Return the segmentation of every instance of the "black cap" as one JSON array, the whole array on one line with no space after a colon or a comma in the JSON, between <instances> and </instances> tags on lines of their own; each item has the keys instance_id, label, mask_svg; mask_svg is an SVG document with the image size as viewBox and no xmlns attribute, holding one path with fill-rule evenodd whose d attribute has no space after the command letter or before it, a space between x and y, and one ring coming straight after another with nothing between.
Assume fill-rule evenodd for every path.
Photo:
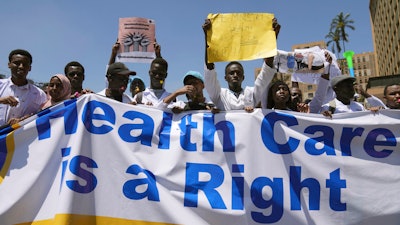
<instances>
[{"instance_id":1,"label":"black cap","mask_svg":"<svg viewBox=\"0 0 400 225\"><path fill-rule=\"evenodd\" d=\"M136 75L136 72L134 71L130 71L124 64L120 62L117 62L110 65L109 66L107 72L108 75Z\"/></svg>"}]
</instances>

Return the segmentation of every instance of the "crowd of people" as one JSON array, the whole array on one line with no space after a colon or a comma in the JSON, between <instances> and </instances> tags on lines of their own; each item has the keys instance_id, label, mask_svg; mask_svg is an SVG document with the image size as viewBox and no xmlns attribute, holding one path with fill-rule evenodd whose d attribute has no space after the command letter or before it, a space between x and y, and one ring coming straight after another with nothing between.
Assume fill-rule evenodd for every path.
<instances>
[{"instance_id":1,"label":"crowd of people","mask_svg":"<svg viewBox=\"0 0 400 225\"><path fill-rule=\"evenodd\" d=\"M189 70L183 77L183 86L174 92L169 92L164 88L168 73L168 63L161 55L161 47L158 43L154 43L156 58L151 62L149 70L149 82L147 87L143 78L136 76L136 72L129 70L123 63L115 61L120 45L117 41L112 47L110 58L106 71L106 88L97 94L125 103L133 105L145 105L164 110L170 110L174 113L190 110L208 110L214 113L233 110L243 110L250 112L257 108L294 111L308 113L319 113L332 118L332 114L368 110L375 112L381 109L400 109L400 83L388 84L384 89L384 98L386 103L366 92L361 85L356 85L354 77L341 75L337 64L332 63L332 58L329 53L325 54L325 61L322 67L317 67L320 74L317 90L312 100L303 100L302 94L297 82L292 82L292 87L276 77L277 68L274 64L274 57L264 58L261 70L254 83L254 87L241 87L245 78L244 69L241 63L237 61L230 62L226 65L224 78L227 83L227 88L221 86L215 68L215 64L208 61L207 53L208 49L207 42L205 42L205 57L204 76L198 71ZM78 61L68 62L64 69L64 74L56 74L50 78L49 82L44 90L28 82L27 77L32 65L32 56L27 50L17 49L10 52L8 66L12 75L8 78L0 79L0 126L6 126L15 124L40 111L71 98L78 98L85 94L93 93L91 89L83 88L83 82L85 78L85 69ZM202 26L205 37L212 26L211 21L207 19ZM302 62L303 66L312 70L315 65L306 65L312 63L313 57L309 56ZM277 38L281 27L274 17L272 26ZM364 104L355 101L356 93L363 96L368 104ZM186 101L178 100L179 95L186 95ZM210 99L205 99L204 90L206 90ZM131 95L127 94L126 90L129 84ZM335 76L330 75L335 72Z\"/></svg>"}]
</instances>

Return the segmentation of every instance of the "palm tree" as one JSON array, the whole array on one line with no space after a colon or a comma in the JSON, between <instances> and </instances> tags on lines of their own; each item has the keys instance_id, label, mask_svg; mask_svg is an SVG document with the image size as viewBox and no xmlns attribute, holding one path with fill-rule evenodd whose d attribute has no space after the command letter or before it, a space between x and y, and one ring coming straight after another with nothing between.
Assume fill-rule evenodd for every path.
<instances>
[{"instance_id":1,"label":"palm tree","mask_svg":"<svg viewBox=\"0 0 400 225\"><path fill-rule=\"evenodd\" d=\"M346 29L348 28L354 30L355 30L355 27L351 24L354 24L354 22L351 18L350 20L350 14L348 13L344 15L342 11L340 14L335 17L332 21L330 31L339 32L339 35L342 42L344 52L345 50L346 52L345 43L346 42L348 42L348 34L346 33Z\"/></svg>"},{"instance_id":2,"label":"palm tree","mask_svg":"<svg viewBox=\"0 0 400 225\"><path fill-rule=\"evenodd\" d=\"M334 54L336 53L337 50L338 54L340 54L341 50L340 42L340 38L339 31L338 30L332 31L331 31L324 37L328 39L327 44L328 47L331 43L332 44L332 48L331 49Z\"/></svg>"}]
</instances>

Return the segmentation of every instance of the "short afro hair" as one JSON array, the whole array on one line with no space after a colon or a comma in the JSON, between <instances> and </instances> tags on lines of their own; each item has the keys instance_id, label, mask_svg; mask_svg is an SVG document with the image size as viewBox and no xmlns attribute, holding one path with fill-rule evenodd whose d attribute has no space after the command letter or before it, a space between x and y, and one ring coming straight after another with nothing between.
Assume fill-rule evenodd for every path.
<instances>
[{"instance_id":1,"label":"short afro hair","mask_svg":"<svg viewBox=\"0 0 400 225\"><path fill-rule=\"evenodd\" d=\"M26 50L22 49L16 49L12 51L9 54L9 61L10 63L13 55L19 55L17 54L22 55L28 57L28 58L30 62L31 65L33 61L32 59L32 55Z\"/></svg>"},{"instance_id":2,"label":"short afro hair","mask_svg":"<svg viewBox=\"0 0 400 225\"><path fill-rule=\"evenodd\" d=\"M162 58L155 58L151 63L152 66L153 64L157 63L165 67L166 70L168 70L168 64L166 60Z\"/></svg>"},{"instance_id":3,"label":"short afro hair","mask_svg":"<svg viewBox=\"0 0 400 225\"><path fill-rule=\"evenodd\" d=\"M68 67L72 66L76 66L82 68L82 72L85 73L85 69L84 69L83 65L76 61L72 61L70 62L65 66L64 71L65 76L67 73Z\"/></svg>"}]
</instances>

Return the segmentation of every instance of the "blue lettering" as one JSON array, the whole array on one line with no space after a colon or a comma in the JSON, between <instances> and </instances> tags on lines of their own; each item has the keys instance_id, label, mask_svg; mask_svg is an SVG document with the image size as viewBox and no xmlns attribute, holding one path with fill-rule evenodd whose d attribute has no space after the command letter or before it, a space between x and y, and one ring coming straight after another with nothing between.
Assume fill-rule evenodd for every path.
<instances>
[{"instance_id":1,"label":"blue lettering","mask_svg":"<svg viewBox=\"0 0 400 225\"><path fill-rule=\"evenodd\" d=\"M348 127L344 127L342 133L341 139L340 140L340 144L343 157L344 156L350 156L352 155L350 145L351 147L351 142L355 136L361 136L364 130L364 128L356 128L353 130L352 128Z\"/></svg>"},{"instance_id":2,"label":"blue lettering","mask_svg":"<svg viewBox=\"0 0 400 225\"><path fill-rule=\"evenodd\" d=\"M225 152L234 152L235 150L235 128L233 124L231 122L227 121L222 121L216 124L214 124L214 114L210 113L206 113L204 114L203 123L203 151L210 151L210 152L214 151L214 146L215 132L218 130L222 131L223 138L220 137L221 134L218 134L220 140L221 138L222 140L222 144L224 153Z\"/></svg>"},{"instance_id":3,"label":"blue lettering","mask_svg":"<svg viewBox=\"0 0 400 225\"><path fill-rule=\"evenodd\" d=\"M232 177L232 209L239 210L243 210L244 208L244 178L242 177ZM244 165L242 164L235 164L233 165L232 166L232 173L243 173L244 171Z\"/></svg>"},{"instance_id":4,"label":"blue lettering","mask_svg":"<svg viewBox=\"0 0 400 225\"><path fill-rule=\"evenodd\" d=\"M265 215L261 212L251 211L251 216L254 221L260 223L274 223L278 221L282 218L283 212L283 200L284 196L283 189L283 178L273 178L273 180L267 177L257 177L251 185L251 198L254 205L260 209L266 209L271 207L271 211L270 215ZM269 200L264 199L263 190L267 186L273 191Z\"/></svg>"},{"instance_id":5,"label":"blue lettering","mask_svg":"<svg viewBox=\"0 0 400 225\"><path fill-rule=\"evenodd\" d=\"M106 121L112 124L113 125L115 125L116 120L116 116L114 111L112 107L105 103L97 101L89 101L85 106L83 110L82 116L82 120L84 125L89 132L95 134L106 134L111 131L114 127L103 124L99 126L95 126L93 122L93 120L97 120ZM103 114L93 113L98 108L99 108L105 113Z\"/></svg>"},{"instance_id":6,"label":"blue lettering","mask_svg":"<svg viewBox=\"0 0 400 225\"><path fill-rule=\"evenodd\" d=\"M69 169L71 172L73 174L84 180L86 184L85 185L81 185L78 180L70 180L66 181L67 186L72 190L79 193L89 193L94 190L97 185L97 179L94 174L89 171L82 168L81 169L81 164L85 164L87 168L98 168L98 167L95 161L85 156L78 155L78 156L73 157L70 162Z\"/></svg>"},{"instance_id":7,"label":"blue lettering","mask_svg":"<svg viewBox=\"0 0 400 225\"><path fill-rule=\"evenodd\" d=\"M140 166L136 165L131 165L126 171L126 173L137 175L141 174L142 173L147 176L145 177L147 178L140 178L132 180L127 181L123 186L123 193L127 198L135 200L143 199L143 198L147 197L148 200L153 201L160 201L159 193L156 184L156 179L154 175L154 174L147 170L141 168ZM141 193L137 192L136 188L143 185L143 186L147 186L147 189Z\"/></svg>"},{"instance_id":8,"label":"blue lettering","mask_svg":"<svg viewBox=\"0 0 400 225\"><path fill-rule=\"evenodd\" d=\"M390 130L382 128L378 128L373 130L372 130L368 135L364 143L364 148L367 154L375 158L384 158L389 156L393 151L394 150L384 149L380 151L376 151L375 146L396 146L396 138ZM386 137L386 141L382 140L383 141L379 141L376 139L380 136Z\"/></svg>"},{"instance_id":9,"label":"blue lettering","mask_svg":"<svg viewBox=\"0 0 400 225\"><path fill-rule=\"evenodd\" d=\"M261 134L262 140L265 146L272 152L278 154L289 154L295 151L298 146L300 141L297 139L290 137L287 143L282 144L278 144L275 140L274 134L276 134L275 128L275 124L280 121L285 122L289 126L293 126L298 125L297 119L292 115L279 113L275 112L271 112L265 116L262 122L261 127Z\"/></svg>"},{"instance_id":10,"label":"blue lettering","mask_svg":"<svg viewBox=\"0 0 400 225\"><path fill-rule=\"evenodd\" d=\"M319 210L320 206L320 186L319 181L313 178L308 178L301 181L301 167L290 166L290 182L291 186L290 190L291 202L291 210L301 210L300 197L300 193L303 188L307 187L309 190L309 209L312 210Z\"/></svg>"},{"instance_id":11,"label":"blue lettering","mask_svg":"<svg viewBox=\"0 0 400 225\"><path fill-rule=\"evenodd\" d=\"M63 182L64 182L64 178L68 164L68 160L64 160L63 162L62 160L62 170L60 186L60 190L61 190ZM64 158L70 155L71 149L72 148L68 147L66 148L62 148L61 150L62 158Z\"/></svg>"},{"instance_id":12,"label":"blue lettering","mask_svg":"<svg viewBox=\"0 0 400 225\"><path fill-rule=\"evenodd\" d=\"M209 202L212 208L217 209L226 209L226 207L221 196L215 188L219 187L223 183L224 179L224 173L222 169L217 165L210 164L206 164L186 163L186 180L184 200L184 206L191 207L197 207L198 201L198 194L199 190L202 190ZM200 181L199 176L200 173L207 173L211 176L209 181Z\"/></svg>"},{"instance_id":13,"label":"blue lettering","mask_svg":"<svg viewBox=\"0 0 400 225\"><path fill-rule=\"evenodd\" d=\"M136 142L140 141L141 145L151 146L152 136L153 138L154 123L153 119L149 116L145 114L139 112L133 111L129 111L125 113L124 113L123 117L131 120L134 121L135 119L139 119L144 122L133 124L125 124L120 127L118 131L119 135L120 135L121 139L127 142ZM138 130L138 133L140 133L140 135L136 136L131 135L133 130Z\"/></svg>"},{"instance_id":14,"label":"blue lettering","mask_svg":"<svg viewBox=\"0 0 400 225\"><path fill-rule=\"evenodd\" d=\"M169 149L170 147L170 141L171 127L173 114L169 113L163 112L163 118L162 123L160 128L159 137L159 143L158 148L161 149Z\"/></svg>"},{"instance_id":15,"label":"blue lettering","mask_svg":"<svg viewBox=\"0 0 400 225\"><path fill-rule=\"evenodd\" d=\"M73 134L77 131L78 122L77 118L78 113L77 112L76 101L67 101L63 104L66 106L56 110L49 113L45 110L48 114L43 115L39 113L39 117L36 120L36 127L38 134L38 140L46 139L51 137L51 132L50 119L62 117L64 118L64 131L66 135ZM41 112L44 114L46 112Z\"/></svg>"},{"instance_id":16,"label":"blue lettering","mask_svg":"<svg viewBox=\"0 0 400 225\"><path fill-rule=\"evenodd\" d=\"M181 119L180 126L181 133L180 140L181 147L185 150L190 151L196 151L196 143L191 143L190 141L191 133L191 129L193 128L197 128L197 124L196 122L192 122L192 114L188 114Z\"/></svg>"},{"instance_id":17,"label":"blue lettering","mask_svg":"<svg viewBox=\"0 0 400 225\"><path fill-rule=\"evenodd\" d=\"M308 139L305 143L305 150L311 155L320 155L324 153L328 155L335 155L335 151L333 143L334 130L331 128L326 126L314 125L315 126L310 126L305 129L304 133L310 134L314 134L317 132L322 132L323 135L319 137L316 137ZM324 142L324 145L321 150L316 148L316 144L320 142Z\"/></svg>"},{"instance_id":18,"label":"blue lettering","mask_svg":"<svg viewBox=\"0 0 400 225\"><path fill-rule=\"evenodd\" d=\"M341 188L346 188L346 180L341 180L340 177L340 169L336 169L336 170L330 173L330 179L326 179L326 187L331 189L330 190L329 202L331 210L340 211L345 211L346 209L346 203L341 203Z\"/></svg>"}]
</instances>

